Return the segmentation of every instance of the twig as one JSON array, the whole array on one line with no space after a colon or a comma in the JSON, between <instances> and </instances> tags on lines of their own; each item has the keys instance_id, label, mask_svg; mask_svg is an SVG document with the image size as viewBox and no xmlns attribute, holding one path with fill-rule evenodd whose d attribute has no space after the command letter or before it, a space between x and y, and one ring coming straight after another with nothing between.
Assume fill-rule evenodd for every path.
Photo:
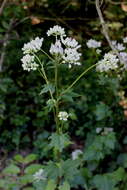
<instances>
[{"instance_id":1,"label":"twig","mask_svg":"<svg viewBox=\"0 0 127 190\"><path fill-rule=\"evenodd\" d=\"M0 8L0 16L2 13L4 8L6 3L7 3L7 0L4 0Z\"/></svg>"},{"instance_id":2,"label":"twig","mask_svg":"<svg viewBox=\"0 0 127 190\"><path fill-rule=\"evenodd\" d=\"M108 33L108 29L107 25L106 25L101 11L100 7L99 0L96 0L96 7L100 21L101 25L102 25L103 33L110 47L113 51L114 52L114 54L115 52L118 57L121 63L123 63L123 61L118 51L112 43Z\"/></svg>"},{"instance_id":3,"label":"twig","mask_svg":"<svg viewBox=\"0 0 127 190\"><path fill-rule=\"evenodd\" d=\"M2 52L0 58L0 72L2 72L3 68L3 64L5 55L6 47L7 46L10 34L11 31L13 26L14 20L11 20L9 26L9 27L4 37L3 42L3 47Z\"/></svg>"},{"instance_id":4,"label":"twig","mask_svg":"<svg viewBox=\"0 0 127 190\"><path fill-rule=\"evenodd\" d=\"M127 4L127 2L123 1L125 2L115 2L111 0L107 0L109 1L109 3L116 5L123 4Z\"/></svg>"}]
</instances>

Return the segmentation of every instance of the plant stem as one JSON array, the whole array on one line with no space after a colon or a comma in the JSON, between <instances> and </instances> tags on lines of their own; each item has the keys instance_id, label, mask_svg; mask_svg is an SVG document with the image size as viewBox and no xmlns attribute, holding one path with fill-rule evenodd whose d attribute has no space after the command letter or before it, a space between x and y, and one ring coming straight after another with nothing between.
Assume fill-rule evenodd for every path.
<instances>
[{"instance_id":1,"label":"plant stem","mask_svg":"<svg viewBox=\"0 0 127 190\"><path fill-rule=\"evenodd\" d=\"M52 61L54 61L54 60L51 56L47 55L49 54L47 53L42 49L39 50L44 54Z\"/></svg>"},{"instance_id":2,"label":"plant stem","mask_svg":"<svg viewBox=\"0 0 127 190\"><path fill-rule=\"evenodd\" d=\"M56 59L55 64L55 81L56 95L56 126L58 134L59 132L59 119L58 118L59 108L58 95L59 97L58 92L58 62Z\"/></svg>"},{"instance_id":3,"label":"plant stem","mask_svg":"<svg viewBox=\"0 0 127 190\"><path fill-rule=\"evenodd\" d=\"M97 63L93 65L88 68L83 72L82 72L76 80L66 89L61 93L64 94L74 86L85 74L93 68L99 64Z\"/></svg>"},{"instance_id":4,"label":"plant stem","mask_svg":"<svg viewBox=\"0 0 127 190\"><path fill-rule=\"evenodd\" d=\"M42 68L42 70L40 71L39 69L39 71L42 77L43 77L47 85L49 85L49 81L47 77L43 65L38 57L36 54L33 55L35 56L39 63L39 62ZM54 100L53 94L52 94L52 91L49 89L50 97L51 97L52 101ZM54 119L55 118L55 109L53 108ZM41 71L42 71L42 72Z\"/></svg>"}]
</instances>

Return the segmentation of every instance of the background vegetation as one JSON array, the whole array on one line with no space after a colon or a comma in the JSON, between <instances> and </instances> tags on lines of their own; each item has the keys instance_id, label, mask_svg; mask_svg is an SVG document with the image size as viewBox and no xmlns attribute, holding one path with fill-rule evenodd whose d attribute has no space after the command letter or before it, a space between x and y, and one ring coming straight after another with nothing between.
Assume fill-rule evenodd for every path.
<instances>
[{"instance_id":1,"label":"background vegetation","mask_svg":"<svg viewBox=\"0 0 127 190\"><path fill-rule=\"evenodd\" d=\"M8 0L0 14L0 81L0 176L0 188L4 190L14 190L22 189L24 190L41 189L41 185L32 184L31 176L40 167L39 163L43 163L53 157L50 150L48 138L54 130L54 124L51 113L46 105L47 98L45 94L39 95L44 82L37 73L33 72L29 73L23 71L20 60L22 56L22 49L24 43L37 36L46 38L46 31L52 26L58 24L67 29L68 34L76 38L82 44L82 64L84 69L96 62L98 58L92 50L87 48L86 43L88 39L93 38L102 42L102 53L110 49L101 31L101 27L96 10L94 0L85 1L77 0L29 0ZM84 150L83 159L85 163L73 184L73 189L79 189L83 188L87 189L108 190L127 190L127 175L126 171L127 165L127 134L126 123L127 114L126 89L127 75L122 73L121 81L116 74L108 77L93 70L85 77L80 80L74 91L79 93L69 94L65 97L67 103L62 106L72 114L69 125L66 126L74 143L66 151L65 157L69 155L76 149ZM112 39L122 41L123 37L127 35L127 4L105 0L101 7L106 21L110 29L110 35ZM63 67L61 70L61 78L63 85L63 89L69 82L69 84L82 72L82 68L74 68L69 72ZM102 128L102 134L96 132L96 128ZM106 128L113 128L113 132L106 132ZM45 48L49 47L47 42ZM47 61L44 56L44 61Z\"/></svg>"}]
</instances>

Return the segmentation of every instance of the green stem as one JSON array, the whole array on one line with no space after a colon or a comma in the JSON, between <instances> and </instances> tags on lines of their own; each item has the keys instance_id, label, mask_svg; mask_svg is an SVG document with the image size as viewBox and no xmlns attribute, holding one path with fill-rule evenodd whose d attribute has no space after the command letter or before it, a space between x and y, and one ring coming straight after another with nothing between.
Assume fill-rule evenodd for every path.
<instances>
[{"instance_id":1,"label":"green stem","mask_svg":"<svg viewBox=\"0 0 127 190\"><path fill-rule=\"evenodd\" d=\"M47 55L49 54L47 53L42 49L39 50L46 55L50 60L54 61L54 60L51 56Z\"/></svg>"},{"instance_id":2,"label":"green stem","mask_svg":"<svg viewBox=\"0 0 127 190\"><path fill-rule=\"evenodd\" d=\"M56 61L55 64L55 80L56 94L56 124L58 134L59 132L59 117L58 119L59 108L58 95L59 97L58 92L58 61Z\"/></svg>"},{"instance_id":3,"label":"green stem","mask_svg":"<svg viewBox=\"0 0 127 190\"><path fill-rule=\"evenodd\" d=\"M98 63L97 63L93 65L88 68L83 72L82 72L76 80L66 89L62 92L62 96L64 94L74 86L86 73L96 66L97 66Z\"/></svg>"},{"instance_id":4,"label":"green stem","mask_svg":"<svg viewBox=\"0 0 127 190\"><path fill-rule=\"evenodd\" d=\"M48 86L49 82L44 69L43 65L38 57L36 54L33 55L35 56L39 63L39 62L42 68L42 70L40 71L39 69L39 71L42 76L44 78L46 83ZM52 101L54 100L54 97L53 97L52 91L49 89L49 91ZM53 108L54 119L55 118L55 109ZM43 71L41 72L41 71Z\"/></svg>"}]
</instances>

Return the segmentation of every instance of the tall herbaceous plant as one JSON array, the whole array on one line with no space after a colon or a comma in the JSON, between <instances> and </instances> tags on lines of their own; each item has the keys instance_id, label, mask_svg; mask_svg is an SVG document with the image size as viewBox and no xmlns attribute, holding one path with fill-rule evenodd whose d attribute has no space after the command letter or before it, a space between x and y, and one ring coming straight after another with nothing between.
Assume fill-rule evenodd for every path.
<instances>
[{"instance_id":1,"label":"tall herbaceous plant","mask_svg":"<svg viewBox=\"0 0 127 190\"><path fill-rule=\"evenodd\" d=\"M104 55L103 59L92 65L81 73L74 81L73 83L68 85L67 89L62 89L59 78L60 74L59 71L62 64L66 64L69 69L73 69L73 66L78 66L82 67L81 62L81 54L79 50L81 47L78 42L74 39L66 36L65 29L57 25L48 30L47 33L48 38L52 37L54 41L51 45L48 54L43 48L44 39L37 37L33 40L26 44L25 43L23 48L22 48L24 56L21 60L23 69L29 72L36 71L40 73L45 82L44 88L41 91L41 93L48 93L49 98L46 103L49 107L50 111L52 111L54 116L55 130L51 135L49 139L49 145L53 151L54 159L49 161L37 172L34 175L35 186L41 184L42 189L51 190L59 189L60 190L68 190L73 186L72 184L74 180L76 175L78 175L79 170L82 166L81 159L77 159L82 156L83 153L79 148L72 153L72 157L66 160L64 154L65 154L64 149L72 143L67 132L66 124L70 118L70 114L62 108L61 100L63 103L63 96L65 96L80 79L82 77L90 70L95 67L97 71L102 72L110 72L118 69L120 63L118 58L115 54L115 52L108 52ZM47 73L46 63L41 59L41 53L45 55L49 59L52 64L52 71L54 75L54 80L50 81L49 77ZM101 53L101 42L97 42L96 40L91 39L86 43L87 47L93 49L97 55ZM121 67L121 69L125 67L124 63Z\"/></svg>"}]
</instances>

